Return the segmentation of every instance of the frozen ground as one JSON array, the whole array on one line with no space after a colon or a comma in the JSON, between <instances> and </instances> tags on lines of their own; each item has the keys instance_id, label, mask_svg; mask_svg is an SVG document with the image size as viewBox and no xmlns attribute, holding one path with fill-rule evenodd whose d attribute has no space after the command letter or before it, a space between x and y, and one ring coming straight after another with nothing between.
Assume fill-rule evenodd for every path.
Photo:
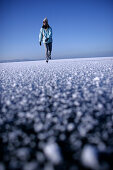
<instances>
[{"instance_id":1,"label":"frozen ground","mask_svg":"<svg viewBox=\"0 0 113 170\"><path fill-rule=\"evenodd\" d=\"M0 119L0 170L42 170L40 169L49 170L59 169L62 170L72 170L85 169L104 170L113 169L113 89L113 57L109 58L104 58L55 60L51 60L48 64L44 61L39 61L4 63L0 63L0 81L1 85L0 90L1 94Z\"/></svg>"}]
</instances>

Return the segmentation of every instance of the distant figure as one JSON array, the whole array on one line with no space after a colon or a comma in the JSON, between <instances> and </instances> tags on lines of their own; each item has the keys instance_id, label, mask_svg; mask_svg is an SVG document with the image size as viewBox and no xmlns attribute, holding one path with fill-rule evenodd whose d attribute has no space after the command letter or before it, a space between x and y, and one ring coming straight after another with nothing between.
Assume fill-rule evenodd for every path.
<instances>
[{"instance_id":1,"label":"distant figure","mask_svg":"<svg viewBox=\"0 0 113 170\"><path fill-rule=\"evenodd\" d=\"M40 28L39 39L40 47L41 45L42 40L45 46L46 60L47 64L48 62L48 60L51 59L52 44L52 29L49 25L48 23L48 19L46 17L43 21L43 25L41 29Z\"/></svg>"}]
</instances>

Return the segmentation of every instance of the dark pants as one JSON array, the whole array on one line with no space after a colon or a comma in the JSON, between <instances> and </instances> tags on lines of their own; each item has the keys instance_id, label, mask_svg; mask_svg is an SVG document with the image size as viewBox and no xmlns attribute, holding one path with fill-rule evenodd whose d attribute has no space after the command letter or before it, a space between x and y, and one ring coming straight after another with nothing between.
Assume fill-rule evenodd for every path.
<instances>
[{"instance_id":1,"label":"dark pants","mask_svg":"<svg viewBox=\"0 0 113 170\"><path fill-rule=\"evenodd\" d=\"M52 46L52 42L50 43L44 43L45 47L46 60L48 60L51 56Z\"/></svg>"}]
</instances>

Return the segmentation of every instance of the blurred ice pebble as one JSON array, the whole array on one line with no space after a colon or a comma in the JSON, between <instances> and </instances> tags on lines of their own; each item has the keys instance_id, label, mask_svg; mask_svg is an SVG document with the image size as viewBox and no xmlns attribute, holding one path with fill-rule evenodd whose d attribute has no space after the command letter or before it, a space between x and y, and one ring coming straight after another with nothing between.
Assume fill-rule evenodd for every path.
<instances>
[{"instance_id":1,"label":"blurred ice pebble","mask_svg":"<svg viewBox=\"0 0 113 170\"><path fill-rule=\"evenodd\" d=\"M46 144L44 148L44 152L48 160L50 160L53 164L57 165L61 163L62 162L62 158L60 149L57 143L53 143L51 142L47 144Z\"/></svg>"},{"instance_id":2,"label":"blurred ice pebble","mask_svg":"<svg viewBox=\"0 0 113 170\"><path fill-rule=\"evenodd\" d=\"M90 145L85 145L82 151L81 156L81 161L83 165L87 168L89 168L93 170L100 170L100 168L98 160L98 153L95 147L94 147Z\"/></svg>"},{"instance_id":3,"label":"blurred ice pebble","mask_svg":"<svg viewBox=\"0 0 113 170\"><path fill-rule=\"evenodd\" d=\"M0 162L0 170L5 170L5 168L4 164Z\"/></svg>"},{"instance_id":4,"label":"blurred ice pebble","mask_svg":"<svg viewBox=\"0 0 113 170\"><path fill-rule=\"evenodd\" d=\"M96 77L92 80L95 81L99 81L100 80L99 77Z\"/></svg>"}]
</instances>

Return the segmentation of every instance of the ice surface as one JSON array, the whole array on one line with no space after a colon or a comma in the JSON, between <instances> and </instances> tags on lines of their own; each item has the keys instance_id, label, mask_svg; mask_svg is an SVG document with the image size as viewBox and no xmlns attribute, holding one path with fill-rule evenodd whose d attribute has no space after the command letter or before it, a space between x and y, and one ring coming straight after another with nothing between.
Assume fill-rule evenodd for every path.
<instances>
[{"instance_id":1,"label":"ice surface","mask_svg":"<svg viewBox=\"0 0 113 170\"><path fill-rule=\"evenodd\" d=\"M113 169L112 156L113 158L113 58L108 57L104 58L73 59L51 60L47 63L44 61L16 62L8 63L0 63L0 96L1 100L0 107L0 167L3 169L25 170L50 169L83 169L87 167L93 168L93 164L98 162L98 167L101 167L102 170ZM98 153L98 157L94 152L94 147ZM92 146L88 148L84 146ZM89 157L92 159L85 159Z\"/></svg>"}]
</instances>

